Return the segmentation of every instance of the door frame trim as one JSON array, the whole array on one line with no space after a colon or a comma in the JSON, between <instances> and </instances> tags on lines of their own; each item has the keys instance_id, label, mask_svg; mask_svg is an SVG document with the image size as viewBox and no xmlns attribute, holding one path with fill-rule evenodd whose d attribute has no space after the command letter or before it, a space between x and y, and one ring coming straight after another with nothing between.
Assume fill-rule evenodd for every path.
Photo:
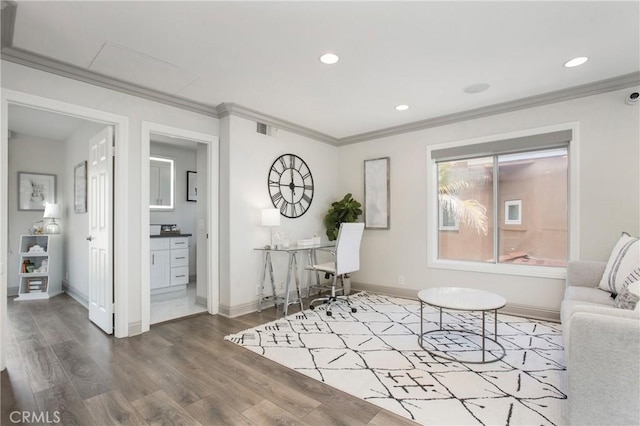
<instances>
[{"instance_id":1,"label":"door frame trim","mask_svg":"<svg viewBox=\"0 0 640 426\"><path fill-rule=\"evenodd\" d=\"M149 164L151 133L175 137L208 145L207 167L209 171L208 176L208 201L206 219L206 228L208 232L208 258L207 309L209 313L215 315L219 310L219 255L218 250L219 206L219 138L212 135L176 127L146 121L142 121L141 126L142 133L141 140L141 161L140 165L141 175L141 221L140 226L141 232L141 259L149 259L150 253L150 240L149 235L145 235L144 230L149 229L150 219L149 203L150 195L150 168ZM150 278L150 269L143 267L141 271L141 327L143 333L150 330L150 311L151 307Z\"/></svg>"},{"instance_id":2,"label":"door frame trim","mask_svg":"<svg viewBox=\"0 0 640 426\"><path fill-rule=\"evenodd\" d=\"M115 170L119 170L114 175L114 194L113 201L114 207L113 224L114 240L112 258L114 273L114 311L116 315L114 326L115 337L128 337L128 305L129 297L126 284L131 266L128 257L129 222L128 213L128 181L129 119L126 117L78 105L13 90L3 88L0 103L1 120L0 151L0 184L0 200L5 200L0 207L0 246L0 316L2 320L0 340L4 341L7 334L6 324L7 290L7 272L8 242L6 237L8 233L8 164L8 106L12 104L68 115L91 121L103 123L114 127L114 136L117 153L115 157ZM0 369L5 369L5 344L0 347Z\"/></svg>"}]
</instances>

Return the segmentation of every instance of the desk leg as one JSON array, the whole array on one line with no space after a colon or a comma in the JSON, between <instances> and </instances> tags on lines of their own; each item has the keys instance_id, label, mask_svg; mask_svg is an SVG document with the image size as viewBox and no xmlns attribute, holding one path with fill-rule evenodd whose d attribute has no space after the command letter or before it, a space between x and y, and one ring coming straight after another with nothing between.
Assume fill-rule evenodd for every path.
<instances>
[{"instance_id":1,"label":"desk leg","mask_svg":"<svg viewBox=\"0 0 640 426\"><path fill-rule=\"evenodd\" d=\"M270 252L267 253L268 257L268 265L271 285L274 304L274 307L277 311L278 304L278 300L277 296L275 283L273 270L273 266Z\"/></svg>"},{"instance_id":2,"label":"desk leg","mask_svg":"<svg viewBox=\"0 0 640 426\"><path fill-rule=\"evenodd\" d=\"M266 277L267 269L269 272L271 285L274 303L274 306L277 310L277 301L273 271L273 267L271 259L271 253L267 251L265 254L263 266L262 275L259 287L259 291L258 312L262 312L262 307L264 300L264 281Z\"/></svg>"},{"instance_id":3,"label":"desk leg","mask_svg":"<svg viewBox=\"0 0 640 426\"><path fill-rule=\"evenodd\" d=\"M307 251L308 261L309 265L318 265L317 257L317 253L316 249L311 249ZM309 273L311 274L315 274L315 283L314 285L317 289L319 295L320 291L320 279L319 272L314 270L310 270ZM311 294L310 294L312 279L308 274L307 276L307 292L306 297L309 298Z\"/></svg>"},{"instance_id":4,"label":"desk leg","mask_svg":"<svg viewBox=\"0 0 640 426\"><path fill-rule=\"evenodd\" d=\"M265 254L263 262L262 274L259 286L258 312L262 312L262 307L264 295L264 281L266 277L267 263L268 252L265 252Z\"/></svg>"},{"instance_id":5,"label":"desk leg","mask_svg":"<svg viewBox=\"0 0 640 426\"><path fill-rule=\"evenodd\" d=\"M293 272L296 286L296 290L298 299L300 306L300 311L301 313L304 309L301 295L300 286L300 281L299 277L298 270L297 258L294 251L293 256Z\"/></svg>"},{"instance_id":6,"label":"desk leg","mask_svg":"<svg viewBox=\"0 0 640 426\"><path fill-rule=\"evenodd\" d=\"M285 283L285 294L284 301L283 316L287 316L288 311L289 299L289 295L291 275L292 266L294 261L295 255L295 251L290 251L289 254L288 266L287 271L287 275Z\"/></svg>"}]
</instances>

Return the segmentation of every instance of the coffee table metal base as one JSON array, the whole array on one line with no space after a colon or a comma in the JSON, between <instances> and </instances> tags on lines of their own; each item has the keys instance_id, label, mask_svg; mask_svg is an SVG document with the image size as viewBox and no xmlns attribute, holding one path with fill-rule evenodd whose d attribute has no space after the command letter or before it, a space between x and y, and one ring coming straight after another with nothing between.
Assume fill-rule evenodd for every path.
<instances>
[{"instance_id":1,"label":"coffee table metal base","mask_svg":"<svg viewBox=\"0 0 640 426\"><path fill-rule=\"evenodd\" d=\"M418 338L418 343L420 347L433 356L453 361L470 364L485 364L499 361L505 357L506 351L503 345L497 341L497 309L489 310L494 312L494 338L487 337L485 323L486 310L482 310L482 332L481 334L466 330L458 329L444 329L442 326L442 307L438 307L440 315L439 322L439 329L423 332L423 313L424 305L428 303L420 300L420 334ZM426 335L440 332L446 332L452 334L457 334L461 335L465 334L482 336L482 361L474 361L464 360L435 351L428 349L424 346L424 340ZM498 346L501 352L498 357L493 354L495 358L486 361L486 340L493 342Z\"/></svg>"}]
</instances>

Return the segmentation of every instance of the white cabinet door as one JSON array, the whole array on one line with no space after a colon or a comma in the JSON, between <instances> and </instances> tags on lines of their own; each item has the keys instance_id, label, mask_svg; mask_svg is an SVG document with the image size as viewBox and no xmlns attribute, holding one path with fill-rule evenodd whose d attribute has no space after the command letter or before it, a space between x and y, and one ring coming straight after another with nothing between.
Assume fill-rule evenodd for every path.
<instances>
[{"instance_id":1,"label":"white cabinet door","mask_svg":"<svg viewBox=\"0 0 640 426\"><path fill-rule=\"evenodd\" d=\"M170 250L155 250L150 252L150 263L151 267L150 274L150 285L151 289L166 287L170 285Z\"/></svg>"}]
</instances>

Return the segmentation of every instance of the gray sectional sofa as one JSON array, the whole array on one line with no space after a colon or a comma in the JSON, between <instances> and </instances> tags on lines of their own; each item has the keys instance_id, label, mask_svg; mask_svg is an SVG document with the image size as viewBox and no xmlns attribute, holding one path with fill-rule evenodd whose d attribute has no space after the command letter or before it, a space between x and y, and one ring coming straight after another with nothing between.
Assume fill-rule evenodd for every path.
<instances>
[{"instance_id":1,"label":"gray sectional sofa","mask_svg":"<svg viewBox=\"0 0 640 426\"><path fill-rule=\"evenodd\" d=\"M606 262L584 261L573 261L568 263L565 295L561 308L561 317L567 369L567 410L565 414L566 423L570 425L640 425L640 305L634 310L614 308L614 301L609 292L599 289L598 285L605 270Z\"/></svg>"}]
</instances>

